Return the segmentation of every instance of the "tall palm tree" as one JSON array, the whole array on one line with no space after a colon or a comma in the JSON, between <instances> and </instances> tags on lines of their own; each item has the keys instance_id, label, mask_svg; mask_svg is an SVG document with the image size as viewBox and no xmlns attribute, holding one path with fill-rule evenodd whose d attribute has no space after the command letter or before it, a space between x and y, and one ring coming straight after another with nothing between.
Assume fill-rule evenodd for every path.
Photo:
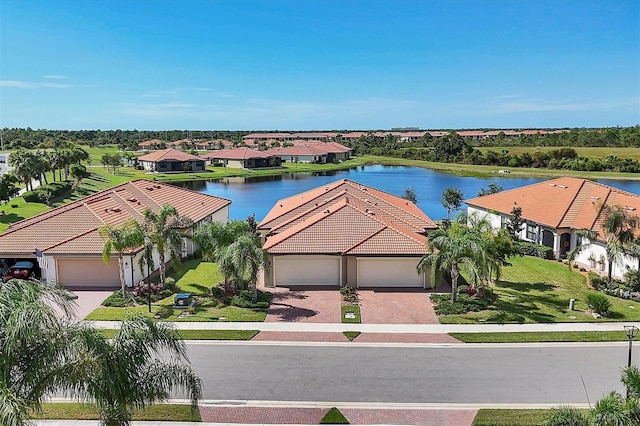
<instances>
[{"instance_id":1,"label":"tall palm tree","mask_svg":"<svg viewBox=\"0 0 640 426\"><path fill-rule=\"evenodd\" d=\"M436 285L443 274L450 274L452 289L451 302L455 304L457 297L457 284L462 267L470 274L474 283L478 282L485 272L487 268L486 244L482 237L479 233L454 222L448 230L439 229L430 234L427 244L427 254L423 256L417 266L418 272L424 272L430 268L432 284Z\"/></svg>"},{"instance_id":2,"label":"tall palm tree","mask_svg":"<svg viewBox=\"0 0 640 426\"><path fill-rule=\"evenodd\" d=\"M257 280L258 272L265 262L265 255L263 250L260 246L259 241L250 234L244 234L237 238L225 251L220 261L220 268L225 276L228 274L238 283L246 281L248 284L248 288L252 293L252 299L255 303L257 299Z\"/></svg>"},{"instance_id":3,"label":"tall palm tree","mask_svg":"<svg viewBox=\"0 0 640 426\"><path fill-rule=\"evenodd\" d=\"M113 339L106 338L103 333L96 330L84 342L88 352L96 354L99 364L92 369L86 381L80 389L80 395L95 403L100 413L101 424L124 426L131 424L131 410L142 409L157 402L167 402L171 397L173 391L180 389L187 392L194 409L202 395L202 385L201 380L188 364L188 359L185 345L177 331L168 323L157 322L141 315L136 315L124 321Z\"/></svg>"},{"instance_id":4,"label":"tall palm tree","mask_svg":"<svg viewBox=\"0 0 640 426\"><path fill-rule=\"evenodd\" d=\"M251 229L247 221L233 220L226 224L217 222L213 222L198 228L194 234L193 239L202 255L202 259L206 261L217 262L224 276L225 282L227 286L230 277L236 275L233 269L234 265L230 261L230 256L225 256L229 246L241 236L250 233Z\"/></svg>"},{"instance_id":5,"label":"tall palm tree","mask_svg":"<svg viewBox=\"0 0 640 426\"><path fill-rule=\"evenodd\" d=\"M25 424L33 411L38 411L44 398L54 392L72 392L80 386L87 371L94 367L94 357L78 344L82 337L90 333L89 327L83 323L69 321L69 316L73 311L75 304L69 292L59 285L48 281L38 282L14 279L0 285L0 424L8 426L20 426Z\"/></svg>"},{"instance_id":6,"label":"tall palm tree","mask_svg":"<svg viewBox=\"0 0 640 426\"><path fill-rule=\"evenodd\" d=\"M179 215L176 209L172 206L168 205L164 205L157 214L148 208L143 213L144 219L143 230L144 236L149 238L152 246L158 251L159 259L160 282L164 284L166 273L166 254L168 253L174 265L179 265L183 239L186 235L181 231L191 226L194 223L187 217Z\"/></svg>"},{"instance_id":7,"label":"tall palm tree","mask_svg":"<svg viewBox=\"0 0 640 426\"><path fill-rule=\"evenodd\" d=\"M102 256L105 263L109 263L113 252L117 252L122 296L125 297L125 290L126 286L124 270L124 252L144 245L144 237L140 229L139 225L135 220L131 219L119 227L113 227L107 224L100 226L98 231L104 242Z\"/></svg>"},{"instance_id":8,"label":"tall palm tree","mask_svg":"<svg viewBox=\"0 0 640 426\"><path fill-rule=\"evenodd\" d=\"M608 281L611 282L613 265L626 255L634 255L634 239L635 235L640 228L640 218L620 206L602 206L601 213L604 217L601 227L605 245L605 251L608 268ZM587 244L583 244L577 247L577 253L592 245L594 241L598 239L598 234L592 230L581 230L577 233L581 237L585 237L591 241Z\"/></svg>"}]
</instances>

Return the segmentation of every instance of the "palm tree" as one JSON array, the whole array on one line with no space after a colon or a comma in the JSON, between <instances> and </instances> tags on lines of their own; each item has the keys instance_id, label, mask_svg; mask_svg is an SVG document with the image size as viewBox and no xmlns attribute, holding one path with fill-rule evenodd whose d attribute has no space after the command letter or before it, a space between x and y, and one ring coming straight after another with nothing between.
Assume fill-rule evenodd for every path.
<instances>
[{"instance_id":1,"label":"palm tree","mask_svg":"<svg viewBox=\"0 0 640 426\"><path fill-rule=\"evenodd\" d=\"M73 392L83 380L85 373L94 366L93 356L79 346L80 337L89 333L89 328L83 323L69 321L69 316L73 311L75 305L69 292L59 285L48 281L37 282L30 280L19 280L13 279L1 285L0 290L0 424L8 426L19 426L27 424L27 419L33 411L39 410L44 398L54 392ZM56 310L63 312L63 318Z\"/></svg>"},{"instance_id":2,"label":"palm tree","mask_svg":"<svg viewBox=\"0 0 640 426\"><path fill-rule=\"evenodd\" d=\"M608 281L611 282L612 278L612 274L613 264L628 254L634 255L635 251L633 247L635 234L640 227L640 218L620 206L603 206L601 212L604 217L601 227L602 233L604 237L605 251L608 267ZM588 238L590 242L577 247L577 252L581 251L588 247L598 238L598 234L592 230L579 230L578 236Z\"/></svg>"},{"instance_id":3,"label":"palm tree","mask_svg":"<svg viewBox=\"0 0 640 426\"><path fill-rule=\"evenodd\" d=\"M250 233L251 229L249 223L244 221L234 220L226 224L217 222L213 222L199 228L194 234L193 239L202 255L202 259L206 261L217 262L224 276L225 286L229 283L229 278L235 275L233 268L233 264L229 263L230 257L225 255L229 246L241 236Z\"/></svg>"},{"instance_id":4,"label":"palm tree","mask_svg":"<svg viewBox=\"0 0 640 426\"><path fill-rule=\"evenodd\" d=\"M159 256L160 282L164 284L166 273L165 257L168 250L171 259L174 265L179 265L183 238L186 236L180 231L191 226L192 222L189 218L179 215L176 209L172 206L168 205L164 205L157 214L148 208L143 212L144 220L143 230L144 236L148 237L151 243L151 246L155 248Z\"/></svg>"},{"instance_id":5,"label":"palm tree","mask_svg":"<svg viewBox=\"0 0 640 426\"><path fill-rule=\"evenodd\" d=\"M123 260L124 252L144 245L144 237L140 229L139 225L135 220L131 219L119 227L115 227L105 224L99 227L98 232L105 242L103 247L102 254L105 263L109 263L113 252L115 251L118 257L120 281L122 292L122 296L125 297L125 289L126 285L124 271L124 262Z\"/></svg>"},{"instance_id":6,"label":"palm tree","mask_svg":"<svg viewBox=\"0 0 640 426\"><path fill-rule=\"evenodd\" d=\"M219 262L220 268L223 274L231 276L236 283L247 281L249 290L252 292L252 299L255 303L257 299L257 280L258 272L265 262L265 255L258 240L249 234L244 234L237 238L224 252Z\"/></svg>"},{"instance_id":7,"label":"palm tree","mask_svg":"<svg viewBox=\"0 0 640 426\"><path fill-rule=\"evenodd\" d=\"M197 403L202 395L202 385L201 380L188 364L185 344L177 332L169 323L156 322L141 315L136 315L124 321L113 339L108 339L102 332L95 330L85 341L87 351L98 356L98 365L93 369L80 390L80 395L95 403L100 413L101 424L125 426L130 424L132 409L142 409L157 402L165 402L170 399L174 390L182 390L188 393L193 408L197 409Z\"/></svg>"},{"instance_id":8,"label":"palm tree","mask_svg":"<svg viewBox=\"0 0 640 426\"><path fill-rule=\"evenodd\" d=\"M468 272L475 283L485 274L487 261L486 244L482 237L478 232L460 225L454 222L447 231L439 229L430 234L427 244L427 254L423 256L417 266L418 272L424 272L429 268L431 272L431 280L436 286L442 274L450 274L452 290L451 302L455 304L457 297L457 284L462 267Z\"/></svg>"}]
</instances>

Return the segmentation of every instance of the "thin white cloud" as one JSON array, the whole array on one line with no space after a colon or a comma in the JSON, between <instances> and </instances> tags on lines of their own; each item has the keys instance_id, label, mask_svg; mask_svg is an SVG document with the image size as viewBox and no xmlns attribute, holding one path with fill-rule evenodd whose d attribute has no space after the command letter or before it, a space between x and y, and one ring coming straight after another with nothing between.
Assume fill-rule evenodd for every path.
<instances>
[{"instance_id":1,"label":"thin white cloud","mask_svg":"<svg viewBox=\"0 0 640 426\"><path fill-rule=\"evenodd\" d=\"M63 75L44 75L43 78L48 79L67 79L67 77Z\"/></svg>"},{"instance_id":2,"label":"thin white cloud","mask_svg":"<svg viewBox=\"0 0 640 426\"><path fill-rule=\"evenodd\" d=\"M50 88L65 89L75 87L74 85L48 82L34 82L30 81L10 80L0 80L0 86L4 87L25 88L29 89L46 88Z\"/></svg>"}]
</instances>

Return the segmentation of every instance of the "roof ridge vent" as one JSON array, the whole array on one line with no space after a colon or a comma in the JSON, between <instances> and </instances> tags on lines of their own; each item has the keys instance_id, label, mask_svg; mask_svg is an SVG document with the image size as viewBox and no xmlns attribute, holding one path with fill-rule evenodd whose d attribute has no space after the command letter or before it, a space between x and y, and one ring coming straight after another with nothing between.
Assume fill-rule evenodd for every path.
<instances>
[{"instance_id":1,"label":"roof ridge vent","mask_svg":"<svg viewBox=\"0 0 640 426\"><path fill-rule=\"evenodd\" d=\"M548 185L552 187L555 187L557 185L554 183L549 183Z\"/></svg>"},{"instance_id":2,"label":"roof ridge vent","mask_svg":"<svg viewBox=\"0 0 640 426\"><path fill-rule=\"evenodd\" d=\"M566 189L568 187L565 185L557 185L557 187L562 189Z\"/></svg>"}]
</instances>

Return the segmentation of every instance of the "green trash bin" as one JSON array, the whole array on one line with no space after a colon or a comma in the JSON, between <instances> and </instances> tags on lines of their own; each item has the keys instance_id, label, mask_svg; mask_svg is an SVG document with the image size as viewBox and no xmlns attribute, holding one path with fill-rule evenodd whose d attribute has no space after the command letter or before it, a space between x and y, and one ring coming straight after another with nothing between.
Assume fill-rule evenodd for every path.
<instances>
[{"instance_id":1,"label":"green trash bin","mask_svg":"<svg viewBox=\"0 0 640 426\"><path fill-rule=\"evenodd\" d=\"M574 309L575 304L576 300L575 298L571 298L569 302L569 310L573 311Z\"/></svg>"}]
</instances>

